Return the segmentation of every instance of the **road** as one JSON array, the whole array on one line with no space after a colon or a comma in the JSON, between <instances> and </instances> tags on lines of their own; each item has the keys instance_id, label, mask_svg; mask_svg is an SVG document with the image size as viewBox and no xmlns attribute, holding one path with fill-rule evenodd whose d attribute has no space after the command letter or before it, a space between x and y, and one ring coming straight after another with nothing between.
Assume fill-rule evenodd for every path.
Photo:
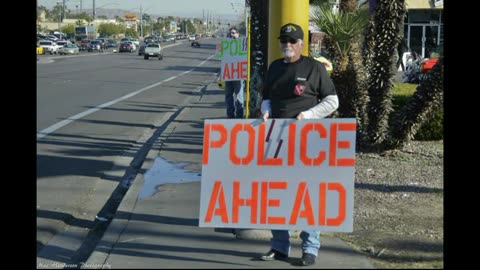
<instances>
[{"instance_id":1,"label":"road","mask_svg":"<svg viewBox=\"0 0 480 270\"><path fill-rule=\"evenodd\" d=\"M191 48L189 42L178 42L174 44L164 44L164 60L153 59L145 60L136 53L83 53L78 56L56 56L40 55L37 64L37 261L56 259L66 263L75 263L86 259L106 228L118 205L141 166L149 149L155 146L151 142L190 101L195 91L215 80L220 68L219 61L214 59L216 39L203 39L201 48Z\"/></svg>"}]
</instances>

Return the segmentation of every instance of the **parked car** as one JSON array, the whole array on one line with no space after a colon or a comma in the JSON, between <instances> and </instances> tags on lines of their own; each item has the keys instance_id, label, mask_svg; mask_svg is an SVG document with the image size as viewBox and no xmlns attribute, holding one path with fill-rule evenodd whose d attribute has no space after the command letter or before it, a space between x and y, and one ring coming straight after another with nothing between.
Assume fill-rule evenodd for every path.
<instances>
[{"instance_id":1,"label":"parked car","mask_svg":"<svg viewBox=\"0 0 480 270\"><path fill-rule=\"evenodd\" d=\"M87 39L84 39L80 41L79 49L82 51L87 50L88 50L88 46L91 40Z\"/></svg>"},{"instance_id":2,"label":"parked car","mask_svg":"<svg viewBox=\"0 0 480 270\"><path fill-rule=\"evenodd\" d=\"M144 41L146 43L152 43L156 41L154 39L149 37L150 38L145 38Z\"/></svg>"},{"instance_id":3,"label":"parked car","mask_svg":"<svg viewBox=\"0 0 480 270\"><path fill-rule=\"evenodd\" d=\"M169 35L165 36L165 41L168 42L174 42L175 41L175 37L172 35Z\"/></svg>"},{"instance_id":4,"label":"parked car","mask_svg":"<svg viewBox=\"0 0 480 270\"><path fill-rule=\"evenodd\" d=\"M109 40L111 39L107 40L107 48L116 48L118 45L117 41L113 40Z\"/></svg>"},{"instance_id":5,"label":"parked car","mask_svg":"<svg viewBox=\"0 0 480 270\"><path fill-rule=\"evenodd\" d=\"M331 61L327 59L325 55L320 54L322 53L313 52L315 51L310 51L309 54L311 57L320 62L323 63L326 69L328 74L330 75L333 70L333 65Z\"/></svg>"},{"instance_id":6,"label":"parked car","mask_svg":"<svg viewBox=\"0 0 480 270\"><path fill-rule=\"evenodd\" d=\"M107 44L107 40L104 38L96 38L98 39L94 39L100 42L101 49L106 49L108 48Z\"/></svg>"},{"instance_id":7,"label":"parked car","mask_svg":"<svg viewBox=\"0 0 480 270\"><path fill-rule=\"evenodd\" d=\"M120 43L119 48L119 52L129 52L131 53L135 51L135 46L132 41L128 41Z\"/></svg>"},{"instance_id":8,"label":"parked car","mask_svg":"<svg viewBox=\"0 0 480 270\"><path fill-rule=\"evenodd\" d=\"M78 55L79 53L79 47L77 45L70 43L58 49L58 54L65 55L69 54L74 55Z\"/></svg>"},{"instance_id":9,"label":"parked car","mask_svg":"<svg viewBox=\"0 0 480 270\"><path fill-rule=\"evenodd\" d=\"M101 52L103 52L103 47L101 41L97 40L93 40L89 43L87 51L90 52L96 51Z\"/></svg>"},{"instance_id":10,"label":"parked car","mask_svg":"<svg viewBox=\"0 0 480 270\"><path fill-rule=\"evenodd\" d=\"M145 47L148 45L144 43L145 44L140 45L139 49L138 50L138 54L139 56L144 54L145 50Z\"/></svg>"},{"instance_id":11,"label":"parked car","mask_svg":"<svg viewBox=\"0 0 480 270\"><path fill-rule=\"evenodd\" d=\"M131 38L130 42L131 40L136 47L140 46L140 41L139 40L135 38Z\"/></svg>"},{"instance_id":12,"label":"parked car","mask_svg":"<svg viewBox=\"0 0 480 270\"><path fill-rule=\"evenodd\" d=\"M55 41L59 40L56 36L52 35L47 35L45 36L47 40Z\"/></svg>"},{"instance_id":13,"label":"parked car","mask_svg":"<svg viewBox=\"0 0 480 270\"><path fill-rule=\"evenodd\" d=\"M45 52L49 52L51 54L55 53L56 54L58 50L58 46L56 43L56 42L49 40L40 40L38 44L43 48Z\"/></svg>"},{"instance_id":14,"label":"parked car","mask_svg":"<svg viewBox=\"0 0 480 270\"><path fill-rule=\"evenodd\" d=\"M56 42L59 47L59 48L64 46L68 44L71 44L71 42L67 40L60 40L56 41Z\"/></svg>"}]
</instances>

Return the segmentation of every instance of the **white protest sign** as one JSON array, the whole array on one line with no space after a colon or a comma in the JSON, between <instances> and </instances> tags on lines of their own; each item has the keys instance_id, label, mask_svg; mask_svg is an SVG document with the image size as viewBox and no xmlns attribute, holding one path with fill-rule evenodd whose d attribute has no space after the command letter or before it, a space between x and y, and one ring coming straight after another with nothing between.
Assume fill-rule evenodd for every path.
<instances>
[{"instance_id":1,"label":"white protest sign","mask_svg":"<svg viewBox=\"0 0 480 270\"><path fill-rule=\"evenodd\" d=\"M205 120L202 165L201 196L199 218L199 226L204 227L254 228L263 229L293 229L349 232L353 232L353 216L356 122L353 118L333 119L304 120L286 119L270 119L266 122L260 119L230 120L225 119Z\"/></svg>"},{"instance_id":2,"label":"white protest sign","mask_svg":"<svg viewBox=\"0 0 480 270\"><path fill-rule=\"evenodd\" d=\"M240 80L245 80L247 77L247 43L248 41L246 37L236 39L225 39L221 41L221 43L216 46L216 58L221 60L221 73L220 78L225 81Z\"/></svg>"}]
</instances>

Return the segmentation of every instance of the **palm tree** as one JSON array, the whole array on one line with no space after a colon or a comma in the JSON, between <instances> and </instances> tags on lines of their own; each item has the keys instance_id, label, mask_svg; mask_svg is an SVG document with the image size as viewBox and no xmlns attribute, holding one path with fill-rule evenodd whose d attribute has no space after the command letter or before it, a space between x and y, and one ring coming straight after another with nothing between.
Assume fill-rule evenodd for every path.
<instances>
[{"instance_id":1,"label":"palm tree","mask_svg":"<svg viewBox=\"0 0 480 270\"><path fill-rule=\"evenodd\" d=\"M402 37L399 35L406 12L405 0L379 0L372 21L367 44L367 67L369 76L368 85L368 93L370 98L370 102L368 108L368 119L367 136L370 144L380 146L386 139L388 135L389 124L388 122L390 113L393 111L392 104L392 95L391 90L393 85L393 81L396 71L394 65L395 61L396 49Z\"/></svg>"},{"instance_id":2,"label":"palm tree","mask_svg":"<svg viewBox=\"0 0 480 270\"><path fill-rule=\"evenodd\" d=\"M365 6L361 4L359 9L355 10L353 4L356 0L343 0L340 4L340 10L338 14L333 14L328 6L322 4L318 11L314 11L313 20L319 28L327 34L327 44L333 52L333 59L336 63L332 78L336 86L340 102L339 113L341 117L357 117L357 145L360 149L365 148L381 150L398 148L413 137L423 123L430 119L442 110L443 94L443 59L441 59L428 78L422 81L413 96L397 114L390 118L390 114L393 110L391 89L393 85L393 79L396 73L395 58L398 45L402 38L403 22L406 12L405 0L379 0L369 1L371 15L368 25L360 14ZM365 29L363 44L359 37L361 30ZM389 127L389 118L394 119Z\"/></svg>"},{"instance_id":3,"label":"palm tree","mask_svg":"<svg viewBox=\"0 0 480 270\"><path fill-rule=\"evenodd\" d=\"M393 123L390 129L390 138L387 145L387 148L397 148L401 147L407 142L412 139L423 123L433 118L436 112L443 109L443 57L440 57L439 61L428 74L428 77L420 82L415 93L407 102L407 103L394 117Z\"/></svg>"},{"instance_id":4,"label":"palm tree","mask_svg":"<svg viewBox=\"0 0 480 270\"><path fill-rule=\"evenodd\" d=\"M318 6L318 9L313 10L312 20L328 37L327 45L333 57L335 68L331 76L336 88L339 99L339 106L338 113L340 117L357 117L357 127L359 131L358 141L359 145L363 139L363 131L366 127L368 121L366 113L366 108L368 101L368 96L366 84L367 77L365 71L362 60L360 41L360 35L364 30L368 22L368 10L365 8L357 8L355 0L355 9L351 11L351 4L345 4L344 7L350 9L346 11L341 9L336 13L333 12L331 7L328 3Z\"/></svg>"},{"instance_id":5,"label":"palm tree","mask_svg":"<svg viewBox=\"0 0 480 270\"><path fill-rule=\"evenodd\" d=\"M268 65L268 45L268 5L267 1L254 0L249 1L251 13L250 22L250 42L251 46L250 51L250 78L249 85L249 118L255 118L260 116L260 111L262 99L262 88Z\"/></svg>"}]
</instances>

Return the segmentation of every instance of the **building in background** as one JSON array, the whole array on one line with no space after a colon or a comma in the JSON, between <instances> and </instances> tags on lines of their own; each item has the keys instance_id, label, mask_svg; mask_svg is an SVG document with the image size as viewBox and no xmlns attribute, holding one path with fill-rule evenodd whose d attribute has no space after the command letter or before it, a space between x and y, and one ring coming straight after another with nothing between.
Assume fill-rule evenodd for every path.
<instances>
[{"instance_id":1,"label":"building in background","mask_svg":"<svg viewBox=\"0 0 480 270\"><path fill-rule=\"evenodd\" d=\"M176 33L177 31L177 25L176 21L172 20L171 22L170 20L170 33Z\"/></svg>"},{"instance_id":2,"label":"building in background","mask_svg":"<svg viewBox=\"0 0 480 270\"><path fill-rule=\"evenodd\" d=\"M411 51L417 52L419 54L423 57L429 57L431 52L439 50L443 45L444 21L443 0L406 0L407 14L404 24L404 36Z\"/></svg>"}]
</instances>

